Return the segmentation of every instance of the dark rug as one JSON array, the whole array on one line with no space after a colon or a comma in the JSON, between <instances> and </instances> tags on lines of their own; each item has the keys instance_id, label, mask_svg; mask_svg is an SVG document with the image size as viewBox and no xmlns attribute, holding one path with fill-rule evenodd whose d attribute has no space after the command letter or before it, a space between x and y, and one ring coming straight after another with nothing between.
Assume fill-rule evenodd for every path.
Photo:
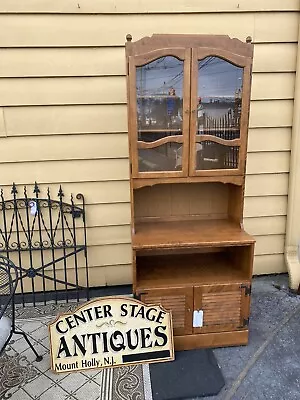
<instances>
[{"instance_id":1,"label":"dark rug","mask_svg":"<svg viewBox=\"0 0 300 400\"><path fill-rule=\"evenodd\" d=\"M197 350L183 351L175 353L175 361L163 363L150 364L150 370L153 400L166 400L189 399L197 397L202 397L216 395L221 390L225 383L223 376L213 352L211 349L199 349Z\"/></svg>"}]
</instances>

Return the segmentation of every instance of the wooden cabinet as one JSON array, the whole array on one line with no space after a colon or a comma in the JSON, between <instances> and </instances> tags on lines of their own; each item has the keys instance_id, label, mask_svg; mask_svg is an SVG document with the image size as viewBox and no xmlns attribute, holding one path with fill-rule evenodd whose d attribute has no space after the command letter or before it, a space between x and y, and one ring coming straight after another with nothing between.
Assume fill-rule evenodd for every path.
<instances>
[{"instance_id":1,"label":"wooden cabinet","mask_svg":"<svg viewBox=\"0 0 300 400\"><path fill-rule=\"evenodd\" d=\"M127 68L129 145L130 149L133 268L133 286L135 295L147 303L159 303L172 311L176 349L184 349L198 347L247 344L254 243L254 239L244 231L242 225L251 73L253 45L223 36L189 35L154 35L134 42L129 39L126 45Z\"/></svg>"},{"instance_id":2,"label":"wooden cabinet","mask_svg":"<svg viewBox=\"0 0 300 400\"><path fill-rule=\"evenodd\" d=\"M139 293L141 300L146 303L151 304L160 304L166 309L172 311L172 317L174 333L176 335L185 335L193 333L192 319L193 305L193 288L191 287L182 288L182 287L173 288L151 289L148 291Z\"/></svg>"},{"instance_id":3,"label":"wooden cabinet","mask_svg":"<svg viewBox=\"0 0 300 400\"><path fill-rule=\"evenodd\" d=\"M229 331L233 331L247 328L248 325L249 311L250 282L245 282L242 284L236 284L210 285L196 286L194 289L194 310L203 310L203 327L193 327L193 333L200 333Z\"/></svg>"}]
</instances>

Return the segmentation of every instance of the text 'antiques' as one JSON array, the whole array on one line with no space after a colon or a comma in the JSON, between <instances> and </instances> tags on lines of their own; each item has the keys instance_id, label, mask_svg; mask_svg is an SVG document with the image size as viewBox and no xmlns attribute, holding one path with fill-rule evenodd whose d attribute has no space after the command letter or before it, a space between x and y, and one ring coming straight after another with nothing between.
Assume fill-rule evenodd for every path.
<instances>
[{"instance_id":1,"label":"text 'antiques'","mask_svg":"<svg viewBox=\"0 0 300 400\"><path fill-rule=\"evenodd\" d=\"M171 314L159 306L147 305L133 299L111 297L99 299L89 302L78 308L75 312L59 316L49 327L50 333L52 370L57 373L95 368L113 367L125 364L132 364L146 362L170 361L174 359L174 355Z\"/></svg>"}]
</instances>

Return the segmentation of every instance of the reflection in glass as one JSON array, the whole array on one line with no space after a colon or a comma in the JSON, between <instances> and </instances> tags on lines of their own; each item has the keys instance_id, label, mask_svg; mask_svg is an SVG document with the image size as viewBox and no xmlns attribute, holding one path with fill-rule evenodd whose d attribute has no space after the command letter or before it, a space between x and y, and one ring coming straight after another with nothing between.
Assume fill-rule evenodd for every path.
<instances>
[{"instance_id":1,"label":"reflection in glass","mask_svg":"<svg viewBox=\"0 0 300 400\"><path fill-rule=\"evenodd\" d=\"M243 69L232 64L218 57L207 57L198 62L198 130L198 134L208 134L220 137L228 140L240 137L240 124L242 97Z\"/></svg>"},{"instance_id":2,"label":"reflection in glass","mask_svg":"<svg viewBox=\"0 0 300 400\"><path fill-rule=\"evenodd\" d=\"M211 135L226 140L232 140L240 137L240 126L242 102L243 68L234 65L218 57L212 57L210 56L198 62L198 95L197 118L197 135ZM238 168L238 147L225 146L214 142L205 141L201 143L201 150L199 150L199 143L196 144L197 162L197 169L211 169Z\"/></svg>"},{"instance_id":3,"label":"reflection in glass","mask_svg":"<svg viewBox=\"0 0 300 400\"><path fill-rule=\"evenodd\" d=\"M143 66L136 68L137 113L138 142L153 142L171 136L175 136L182 135L183 109L183 79L184 71L183 62L172 56L166 56L158 59ZM177 150L183 145L172 142L149 149L139 149L139 171L173 171L181 169L181 164L178 160Z\"/></svg>"},{"instance_id":4,"label":"reflection in glass","mask_svg":"<svg viewBox=\"0 0 300 400\"><path fill-rule=\"evenodd\" d=\"M210 141L204 141L200 143L196 143L196 169L199 170L224 169L238 169L239 153L239 147L235 146L226 146Z\"/></svg>"},{"instance_id":5,"label":"reflection in glass","mask_svg":"<svg viewBox=\"0 0 300 400\"><path fill-rule=\"evenodd\" d=\"M183 81L183 62L174 57L168 56L158 59L143 66L136 68L137 109L137 113L138 131L157 129L178 130L182 128L182 103Z\"/></svg>"},{"instance_id":6,"label":"reflection in glass","mask_svg":"<svg viewBox=\"0 0 300 400\"><path fill-rule=\"evenodd\" d=\"M182 170L182 144L180 143L170 142L154 148L148 149L138 149L139 163L139 171L142 172L169 171L173 171Z\"/></svg>"}]
</instances>

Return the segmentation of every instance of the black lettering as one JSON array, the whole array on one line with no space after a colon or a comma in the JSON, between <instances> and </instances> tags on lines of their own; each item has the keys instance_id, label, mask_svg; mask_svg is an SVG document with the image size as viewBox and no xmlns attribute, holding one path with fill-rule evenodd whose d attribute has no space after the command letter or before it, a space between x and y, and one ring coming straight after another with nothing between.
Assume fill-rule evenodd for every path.
<instances>
[{"instance_id":1,"label":"black lettering","mask_svg":"<svg viewBox=\"0 0 300 400\"><path fill-rule=\"evenodd\" d=\"M87 336L88 340L91 336L92 340L92 354L98 354L97 340L97 336L99 338L101 334L99 333L93 333L91 334L87 334Z\"/></svg>"},{"instance_id":2,"label":"black lettering","mask_svg":"<svg viewBox=\"0 0 300 400\"><path fill-rule=\"evenodd\" d=\"M150 339L151 335L150 335L151 331L151 328L141 328L141 348L147 348L152 347L152 340L147 346L146 341ZM150 332L150 333L145 333L145 331L146 331Z\"/></svg>"},{"instance_id":3,"label":"black lettering","mask_svg":"<svg viewBox=\"0 0 300 400\"><path fill-rule=\"evenodd\" d=\"M133 332L130 330L126 332L127 341L129 349L132 350L136 349L138 347L139 341L139 336L138 331L136 328ZM134 333L136 337L135 344L133 344L133 340L132 339L133 333Z\"/></svg>"},{"instance_id":4,"label":"black lettering","mask_svg":"<svg viewBox=\"0 0 300 400\"><path fill-rule=\"evenodd\" d=\"M57 358L60 358L61 354L61 353L65 352L65 357L71 357L71 354L68 347L64 336L63 335L60 339L60 343L58 353Z\"/></svg>"},{"instance_id":5,"label":"black lettering","mask_svg":"<svg viewBox=\"0 0 300 400\"><path fill-rule=\"evenodd\" d=\"M145 310L144 306L141 306L135 317L141 316L142 319L145 319Z\"/></svg>"},{"instance_id":6,"label":"black lettering","mask_svg":"<svg viewBox=\"0 0 300 400\"><path fill-rule=\"evenodd\" d=\"M121 316L123 317L127 316L128 313L127 308L127 304L125 303L121 305Z\"/></svg>"},{"instance_id":7,"label":"black lettering","mask_svg":"<svg viewBox=\"0 0 300 400\"><path fill-rule=\"evenodd\" d=\"M98 319L103 318L102 313L102 307L100 306L96 306L98 307L94 307L95 315L97 320Z\"/></svg>"},{"instance_id":8,"label":"black lettering","mask_svg":"<svg viewBox=\"0 0 300 400\"><path fill-rule=\"evenodd\" d=\"M73 335L72 338L74 342L74 356L77 356L77 348L79 349L83 356L86 354L85 342L86 336L84 333L82 336L81 334L82 339L82 343L81 344L79 337L78 339L77 335Z\"/></svg>"},{"instance_id":9,"label":"black lettering","mask_svg":"<svg viewBox=\"0 0 300 400\"><path fill-rule=\"evenodd\" d=\"M157 317L156 322L160 324L161 322L162 324L162 321L166 312L162 311L160 311Z\"/></svg>"},{"instance_id":10,"label":"black lettering","mask_svg":"<svg viewBox=\"0 0 300 400\"><path fill-rule=\"evenodd\" d=\"M69 316L64 319L66 320L68 327L69 325L70 330L71 329L76 327L76 323L75 325L73 318L72 320L72 316Z\"/></svg>"},{"instance_id":11,"label":"black lettering","mask_svg":"<svg viewBox=\"0 0 300 400\"><path fill-rule=\"evenodd\" d=\"M103 363L104 367L106 365L111 365L110 358L105 358L103 359Z\"/></svg>"},{"instance_id":12,"label":"black lettering","mask_svg":"<svg viewBox=\"0 0 300 400\"><path fill-rule=\"evenodd\" d=\"M157 337L163 340L162 344L161 342L160 344L158 340L155 341L155 346L157 346L161 347L167 344L168 339L166 334L162 332L159 331L161 330L166 331L166 326L159 326L155 328L154 333Z\"/></svg>"},{"instance_id":13,"label":"black lettering","mask_svg":"<svg viewBox=\"0 0 300 400\"><path fill-rule=\"evenodd\" d=\"M131 309L131 317L134 317L134 313L135 309L139 306L136 304L132 304L130 305Z\"/></svg>"},{"instance_id":14,"label":"black lettering","mask_svg":"<svg viewBox=\"0 0 300 400\"><path fill-rule=\"evenodd\" d=\"M85 315L84 317L82 310L80 315L74 314L74 316L73 314L74 318L75 321L78 327L79 323L80 322L86 323L86 320Z\"/></svg>"},{"instance_id":15,"label":"black lettering","mask_svg":"<svg viewBox=\"0 0 300 400\"><path fill-rule=\"evenodd\" d=\"M103 332L102 334L103 348L103 352L105 353L109 351L108 349L108 345L107 332Z\"/></svg>"},{"instance_id":16,"label":"black lettering","mask_svg":"<svg viewBox=\"0 0 300 400\"><path fill-rule=\"evenodd\" d=\"M88 315L90 321L94 320L93 319L91 312L92 308L87 308L89 309L84 310Z\"/></svg>"},{"instance_id":17,"label":"black lettering","mask_svg":"<svg viewBox=\"0 0 300 400\"><path fill-rule=\"evenodd\" d=\"M67 332L69 330L67 329L63 331L59 326L59 324L65 322L61 320L59 321L58 321L56 325L56 329L59 333L63 334Z\"/></svg>"},{"instance_id":18,"label":"black lettering","mask_svg":"<svg viewBox=\"0 0 300 400\"><path fill-rule=\"evenodd\" d=\"M109 315L109 317L113 317L113 315L111 313L111 306L109 305L105 305L103 306L104 310L104 318L107 318Z\"/></svg>"},{"instance_id":19,"label":"black lettering","mask_svg":"<svg viewBox=\"0 0 300 400\"><path fill-rule=\"evenodd\" d=\"M156 320L155 319L155 314L150 315L151 311L154 311L154 313L157 311L155 308L149 308L146 312L146 316L147 320L152 321Z\"/></svg>"},{"instance_id":20,"label":"black lettering","mask_svg":"<svg viewBox=\"0 0 300 400\"><path fill-rule=\"evenodd\" d=\"M110 339L110 345L112 349L112 350L117 352L125 349L124 340L123 334L119 331L115 331L112 335ZM119 336L119 339L120 337L122 342L120 343L115 344L114 341L117 341Z\"/></svg>"}]
</instances>

